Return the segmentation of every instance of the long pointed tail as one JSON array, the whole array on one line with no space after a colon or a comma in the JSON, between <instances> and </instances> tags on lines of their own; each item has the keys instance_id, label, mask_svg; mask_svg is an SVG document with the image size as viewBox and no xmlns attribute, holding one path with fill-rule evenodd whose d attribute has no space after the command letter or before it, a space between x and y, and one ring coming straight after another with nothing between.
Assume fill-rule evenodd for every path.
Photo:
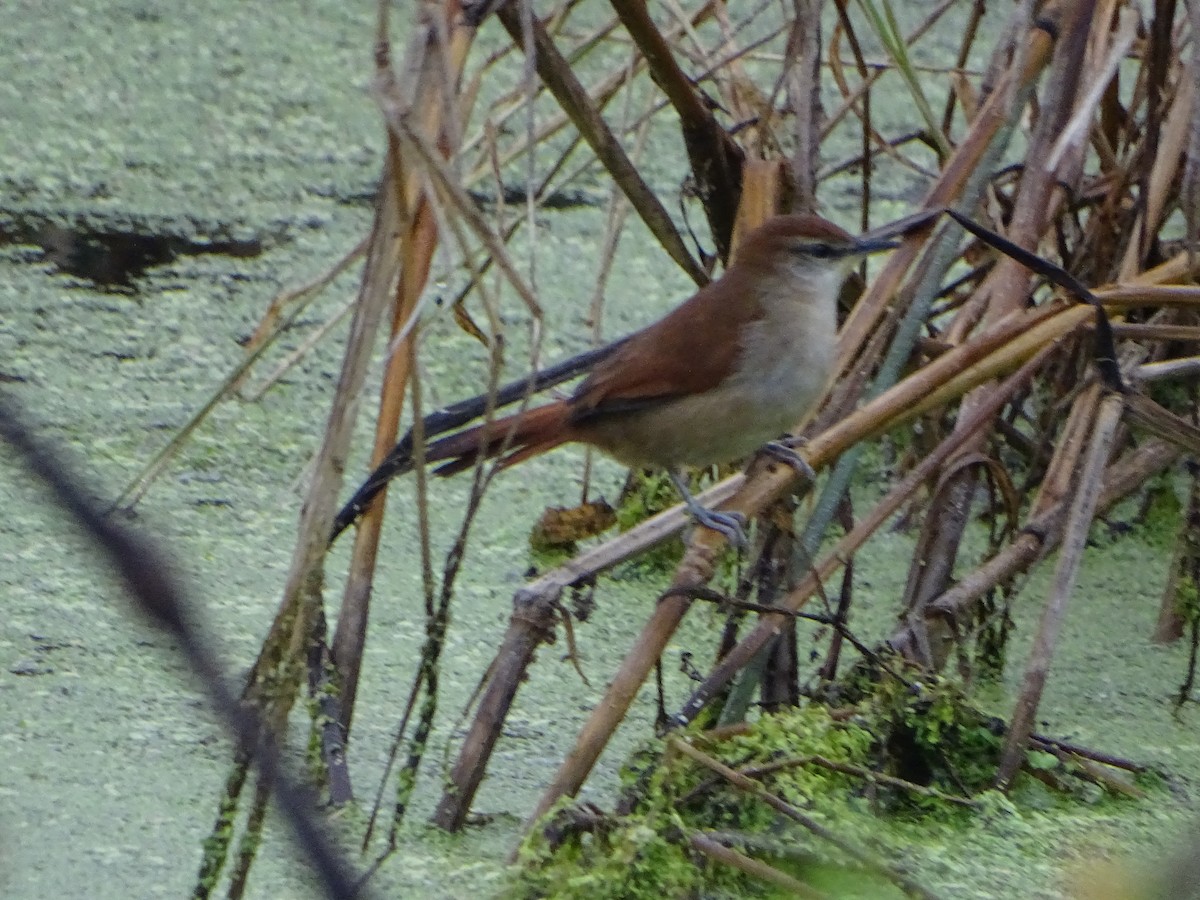
<instances>
[{"instance_id":1,"label":"long pointed tail","mask_svg":"<svg viewBox=\"0 0 1200 900\"><path fill-rule=\"evenodd\" d=\"M569 412L565 402L558 401L440 438L426 446L426 464L443 463L435 469L435 474L444 477L452 475L471 467L482 453L482 458L493 458L504 454L501 466L506 467L546 451L570 439L568 426ZM330 544L360 516L391 479L411 471L414 466L411 432L396 445L384 460L368 477L337 515L332 526Z\"/></svg>"}]
</instances>

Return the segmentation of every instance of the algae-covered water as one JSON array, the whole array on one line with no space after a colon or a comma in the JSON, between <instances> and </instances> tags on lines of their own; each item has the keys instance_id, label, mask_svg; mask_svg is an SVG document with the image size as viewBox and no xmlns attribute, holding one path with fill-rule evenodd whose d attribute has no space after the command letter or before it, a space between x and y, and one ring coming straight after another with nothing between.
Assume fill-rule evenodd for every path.
<instances>
[{"instance_id":1,"label":"algae-covered water","mask_svg":"<svg viewBox=\"0 0 1200 900\"><path fill-rule=\"evenodd\" d=\"M114 497L206 399L242 355L240 345L275 292L319 274L356 243L367 229L383 134L367 91L373 4L316 0L250 5L104 0L59 5L3 0L0 72L0 382L103 499ZM0 591L0 895L14 898L179 897L191 886L229 760L229 742L170 643L129 616L113 580L38 487L0 453ZM1147 801L1021 811L919 848L916 870L947 897L1056 897L1076 861L1164 853L1187 825L1200 748L1193 711L1174 719L1168 699L1185 665L1185 650L1147 646L1169 551L1163 543L1138 532L1089 551L1042 712L1044 731L1165 769L1171 786ZM579 680L561 645L544 649L512 712L476 805L487 821L452 837L423 825L437 800L444 748L461 732L458 716L507 624L512 594L530 565L526 534L542 507L578 499L582 455L565 449L497 481L483 505L460 583L444 660L442 715L400 850L378 876L382 896L485 897L502 885L503 863L518 829L647 612L654 587L633 569L600 583L595 614L576 631L590 687ZM259 402L223 404L136 508L133 521L169 548L232 679L250 664L274 613L291 550L305 469L325 424L342 331L336 330ZM372 796L410 680L423 629L419 565L407 486L393 492L350 760L359 797ZM536 241L517 245L547 310L547 358L582 350L604 221L605 182L590 176L576 185L578 206L540 214ZM31 243L52 227L166 236L179 256L107 288L63 271ZM607 294L605 333L616 335L648 321L688 293L686 281L654 253L643 229L629 230ZM487 370L480 348L442 316L427 339L426 380L434 403L477 392ZM886 610L897 595L909 538L887 534L858 561L865 605ZM250 883L253 897L290 897L311 891L310 881L274 827ZM699 610L667 650L667 691L677 703L685 694L682 654L709 659L716 622ZM642 698L584 795L605 804L622 754L652 729L650 697ZM448 481L434 486L435 550L446 550L467 488ZM356 287L351 273L286 335L276 361L300 344ZM651 166L664 197L677 191L682 155L664 130ZM600 462L592 488L613 498L622 473ZM352 478L363 471L370 423L362 423ZM88 246L67 243L59 232L60 261L88 255ZM1030 638L1030 619L1020 618L1014 653L1019 657ZM332 603L347 549L330 558ZM890 196L898 206L920 194L901 184ZM1042 593L1035 582L1025 592L1030 610ZM453 273L436 286L451 296Z\"/></svg>"}]
</instances>

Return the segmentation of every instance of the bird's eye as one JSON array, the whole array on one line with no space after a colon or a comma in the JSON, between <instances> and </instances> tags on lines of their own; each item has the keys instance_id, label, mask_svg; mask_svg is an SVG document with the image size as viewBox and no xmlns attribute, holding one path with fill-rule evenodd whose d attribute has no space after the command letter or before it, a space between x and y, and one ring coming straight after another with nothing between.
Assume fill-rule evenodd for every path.
<instances>
[{"instance_id":1,"label":"bird's eye","mask_svg":"<svg viewBox=\"0 0 1200 900\"><path fill-rule=\"evenodd\" d=\"M798 245L794 249L797 254L822 259L833 257L836 254L834 248L828 244L819 242L812 242Z\"/></svg>"}]
</instances>

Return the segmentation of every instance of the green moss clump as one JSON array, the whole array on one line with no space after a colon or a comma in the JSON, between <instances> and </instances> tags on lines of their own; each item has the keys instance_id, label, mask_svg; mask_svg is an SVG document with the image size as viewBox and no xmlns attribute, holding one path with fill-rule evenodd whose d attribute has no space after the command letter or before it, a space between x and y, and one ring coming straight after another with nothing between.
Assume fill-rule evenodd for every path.
<instances>
[{"instance_id":1,"label":"green moss clump","mask_svg":"<svg viewBox=\"0 0 1200 900\"><path fill-rule=\"evenodd\" d=\"M851 853L818 836L754 792L742 789L676 746L680 740L723 765L738 771L810 822L834 832L846 844L911 872L923 865L944 872L948 864L940 849L979 829L1017 835L1030 827L1027 818L1096 800L1097 785L1077 778L1054 754L1034 753L1011 798L991 790L1003 740L1003 724L972 706L957 683L931 676L919 682L862 672L853 704L832 708L815 703L758 718L752 725L703 733L694 727L637 752L623 774L623 796L616 817L564 803L540 822L521 848L521 866L508 896L515 898L774 897L780 888L753 879L695 849L691 838L701 834L776 868L839 899L902 897L898 888Z\"/></svg>"},{"instance_id":2,"label":"green moss clump","mask_svg":"<svg viewBox=\"0 0 1200 900\"><path fill-rule=\"evenodd\" d=\"M624 773L626 813L618 818L594 817L582 823L569 802L550 814L526 841L521 850L521 875L512 892L513 897L618 898L709 896L774 896L772 887L750 881L729 867L714 865L690 847L688 835L713 830L750 835L768 833L779 821L779 814L753 796L734 790L711 772L659 742L654 753L639 753ZM776 770L760 779L766 788L798 808L809 809L832 796L847 796L853 788L854 777L802 762L814 756L849 765L865 765L876 740L868 731L856 724L836 721L824 707L811 706L761 718L752 729L715 741L694 732L685 738L731 767L777 764ZM794 868L790 861L774 860L781 869Z\"/></svg>"},{"instance_id":3,"label":"green moss clump","mask_svg":"<svg viewBox=\"0 0 1200 900\"><path fill-rule=\"evenodd\" d=\"M583 831L560 843L555 840L554 829L549 825L534 832L522 847L519 857L524 873L511 890L511 897L592 898L598 900L625 900L686 896L699 888L702 882L700 871L689 861L683 845L666 837L664 825L672 818L668 812L665 822L645 816L630 816L616 828L601 827L591 832ZM554 822L566 812L561 806L550 813L547 822Z\"/></svg>"},{"instance_id":4,"label":"green moss clump","mask_svg":"<svg viewBox=\"0 0 1200 900\"><path fill-rule=\"evenodd\" d=\"M881 679L869 701L873 730L886 737L881 760L887 773L911 782L953 794L986 790L993 781L1003 738L1003 725L999 720L986 716L969 703L960 686L946 679L931 677L919 682L904 683L894 678ZM940 807L940 801L918 795L910 795L897 800L926 809Z\"/></svg>"}]
</instances>

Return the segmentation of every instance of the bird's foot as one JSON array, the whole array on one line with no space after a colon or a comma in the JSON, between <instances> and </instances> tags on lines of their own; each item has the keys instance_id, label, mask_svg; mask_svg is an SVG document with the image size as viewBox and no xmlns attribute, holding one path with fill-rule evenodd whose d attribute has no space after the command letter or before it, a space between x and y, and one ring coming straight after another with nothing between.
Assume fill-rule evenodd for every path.
<instances>
[{"instance_id":1,"label":"bird's foot","mask_svg":"<svg viewBox=\"0 0 1200 900\"><path fill-rule=\"evenodd\" d=\"M747 518L740 513L716 511L697 504L690 508L691 515L696 523L719 533L723 536L731 546L743 551L748 549L749 543L746 532Z\"/></svg>"},{"instance_id":2,"label":"bird's foot","mask_svg":"<svg viewBox=\"0 0 1200 900\"><path fill-rule=\"evenodd\" d=\"M692 494L683 475L677 470L668 470L668 476L683 499L688 510L695 522L723 535L729 544L744 552L749 546L745 528L748 520L740 513L715 511L703 506Z\"/></svg>"},{"instance_id":3,"label":"bird's foot","mask_svg":"<svg viewBox=\"0 0 1200 900\"><path fill-rule=\"evenodd\" d=\"M763 446L761 452L791 467L800 475L805 477L810 484L815 483L816 474L808 462L796 451L796 447L802 446L808 442L804 438L789 436L782 440L769 442Z\"/></svg>"}]
</instances>

